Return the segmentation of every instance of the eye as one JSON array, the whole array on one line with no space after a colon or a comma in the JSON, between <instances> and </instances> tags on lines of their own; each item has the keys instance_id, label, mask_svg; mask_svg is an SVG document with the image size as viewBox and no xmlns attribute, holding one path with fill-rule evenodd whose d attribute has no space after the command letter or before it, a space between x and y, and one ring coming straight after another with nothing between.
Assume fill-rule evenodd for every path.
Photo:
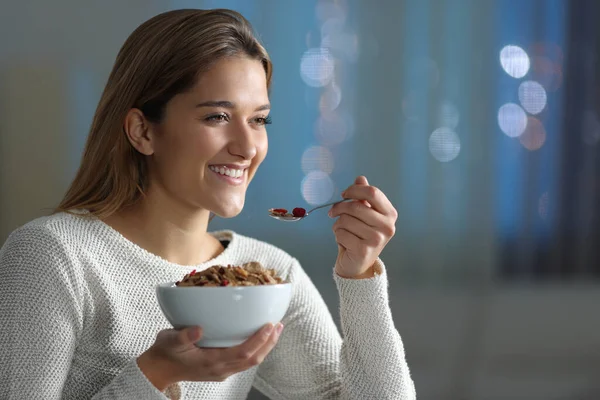
<instances>
[{"instance_id":1,"label":"eye","mask_svg":"<svg viewBox=\"0 0 600 400\"><path fill-rule=\"evenodd\" d=\"M272 120L270 116L266 116L268 117L258 117L254 119L254 123L255 123L259 125L267 125L272 123Z\"/></svg>"},{"instance_id":2,"label":"eye","mask_svg":"<svg viewBox=\"0 0 600 400\"><path fill-rule=\"evenodd\" d=\"M223 122L227 122L229 121L229 117L228 115L224 113L219 113L221 114L217 114L209 116L205 119L205 120L209 122L214 122L218 123Z\"/></svg>"}]
</instances>

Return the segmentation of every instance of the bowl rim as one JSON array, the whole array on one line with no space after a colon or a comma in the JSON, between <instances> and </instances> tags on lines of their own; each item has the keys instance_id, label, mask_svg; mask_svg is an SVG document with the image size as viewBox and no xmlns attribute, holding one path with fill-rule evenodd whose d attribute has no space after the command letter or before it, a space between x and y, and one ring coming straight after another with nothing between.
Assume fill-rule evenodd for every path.
<instances>
[{"instance_id":1,"label":"bowl rim","mask_svg":"<svg viewBox=\"0 0 600 400\"><path fill-rule=\"evenodd\" d=\"M220 290L228 289L241 290L257 290L255 288L259 288L272 287L276 288L281 287L291 286L293 282L288 282L276 284L261 285L243 286L210 286L206 287L202 286L185 286L179 287L174 285L176 281L171 281L160 283L155 285L156 289L179 289L183 288L187 289Z\"/></svg>"}]
</instances>

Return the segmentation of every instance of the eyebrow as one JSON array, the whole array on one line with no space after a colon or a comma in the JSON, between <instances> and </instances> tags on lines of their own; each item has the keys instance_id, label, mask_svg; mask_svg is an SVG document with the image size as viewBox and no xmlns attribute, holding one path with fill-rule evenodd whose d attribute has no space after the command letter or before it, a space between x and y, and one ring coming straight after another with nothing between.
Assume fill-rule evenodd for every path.
<instances>
[{"instance_id":1,"label":"eyebrow","mask_svg":"<svg viewBox=\"0 0 600 400\"><path fill-rule=\"evenodd\" d=\"M235 108L235 104L229 101L207 101L196 105L196 108L207 107L211 107L226 108L231 109ZM259 111L270 110L270 104L267 103L256 108L255 111Z\"/></svg>"}]
</instances>

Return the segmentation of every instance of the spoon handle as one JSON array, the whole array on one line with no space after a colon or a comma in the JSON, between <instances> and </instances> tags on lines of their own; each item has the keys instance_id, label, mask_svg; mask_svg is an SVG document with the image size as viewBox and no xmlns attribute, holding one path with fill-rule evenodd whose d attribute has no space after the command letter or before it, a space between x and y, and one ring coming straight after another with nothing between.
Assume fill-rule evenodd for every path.
<instances>
[{"instance_id":1,"label":"spoon handle","mask_svg":"<svg viewBox=\"0 0 600 400\"><path fill-rule=\"evenodd\" d=\"M332 206L339 203L352 200L353 199L345 199L341 200L333 202L316 207L308 211L307 214L309 214L318 209L319 209L327 207Z\"/></svg>"}]
</instances>

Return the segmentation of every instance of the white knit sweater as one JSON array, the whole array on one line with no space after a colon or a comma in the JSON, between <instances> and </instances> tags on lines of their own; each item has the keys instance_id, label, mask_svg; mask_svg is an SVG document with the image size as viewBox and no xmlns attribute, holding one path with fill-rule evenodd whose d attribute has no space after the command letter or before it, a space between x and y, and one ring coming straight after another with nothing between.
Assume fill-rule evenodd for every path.
<instances>
[{"instance_id":1,"label":"white knit sweater","mask_svg":"<svg viewBox=\"0 0 600 400\"><path fill-rule=\"evenodd\" d=\"M171 263L142 249L96 218L62 213L37 219L13 232L0 251L0 399L97 399L142 399L147 400L171 398L213 400L245 399L253 385L271 399L315 400L320 399L395 400L416 399L415 389L406 363L402 341L394 326L388 302L386 273L366 280L346 280L333 275L339 291L343 341L324 301L296 259L272 245L227 231L213 233L217 238L231 242L218 257L201 265L184 266ZM136 358L152 345L158 332L171 327L160 310L155 297L155 284L177 280L192 269L202 269L215 264L239 264L256 260L269 268L274 268L294 284L293 299L283 321L285 328L276 347L261 365L233 376L223 382L183 382L162 394L146 379L137 366Z\"/></svg>"}]
</instances>

